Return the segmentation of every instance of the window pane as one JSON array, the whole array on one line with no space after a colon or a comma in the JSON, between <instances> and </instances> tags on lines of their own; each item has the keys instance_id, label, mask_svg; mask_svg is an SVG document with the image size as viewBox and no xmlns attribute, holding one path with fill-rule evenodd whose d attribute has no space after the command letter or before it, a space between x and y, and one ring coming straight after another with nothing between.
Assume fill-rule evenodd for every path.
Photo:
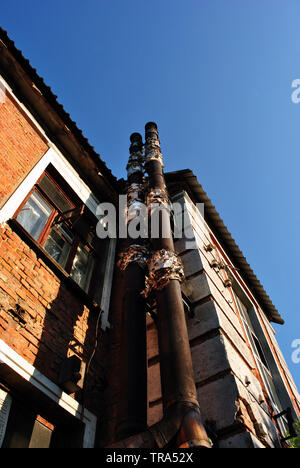
<instances>
[{"instance_id":1,"label":"window pane","mask_svg":"<svg viewBox=\"0 0 300 468\"><path fill-rule=\"evenodd\" d=\"M267 362L260 344L256 336L252 334L255 345L257 352L258 355L261 361L268 370L269 370L269 367Z\"/></svg>"},{"instance_id":2,"label":"window pane","mask_svg":"<svg viewBox=\"0 0 300 468\"><path fill-rule=\"evenodd\" d=\"M246 306L242 301L237 295L235 295L239 310L241 314L242 318L248 327L254 332L254 330L250 319L248 310Z\"/></svg>"},{"instance_id":3,"label":"window pane","mask_svg":"<svg viewBox=\"0 0 300 468\"><path fill-rule=\"evenodd\" d=\"M58 189L47 175L44 175L44 176L38 184L38 185L47 195L50 200L62 213L68 211L72 209L72 205L67 199L62 192L61 193Z\"/></svg>"},{"instance_id":4,"label":"window pane","mask_svg":"<svg viewBox=\"0 0 300 468\"><path fill-rule=\"evenodd\" d=\"M39 193L35 190L30 197L22 209L17 217L18 221L35 240L38 240L53 210L53 208L48 204L45 201Z\"/></svg>"},{"instance_id":5,"label":"window pane","mask_svg":"<svg viewBox=\"0 0 300 468\"><path fill-rule=\"evenodd\" d=\"M67 262L73 240L73 236L71 232L66 228L62 226L57 226L52 229L48 238L45 244L45 250L64 268Z\"/></svg>"},{"instance_id":6,"label":"window pane","mask_svg":"<svg viewBox=\"0 0 300 468\"><path fill-rule=\"evenodd\" d=\"M90 252L85 249L83 245L79 245L73 264L72 270L71 272L71 276L78 285L84 290L88 292L93 270L94 264L94 259Z\"/></svg>"}]
</instances>

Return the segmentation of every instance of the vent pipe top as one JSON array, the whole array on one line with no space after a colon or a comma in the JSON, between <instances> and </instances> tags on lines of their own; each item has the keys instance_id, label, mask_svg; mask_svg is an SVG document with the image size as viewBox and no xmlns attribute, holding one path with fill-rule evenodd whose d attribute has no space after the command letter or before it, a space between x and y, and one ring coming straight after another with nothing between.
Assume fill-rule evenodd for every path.
<instances>
[{"instance_id":1,"label":"vent pipe top","mask_svg":"<svg viewBox=\"0 0 300 468\"><path fill-rule=\"evenodd\" d=\"M151 137L158 138L158 128L156 123L152 122L148 122L145 126L146 139Z\"/></svg>"},{"instance_id":2,"label":"vent pipe top","mask_svg":"<svg viewBox=\"0 0 300 468\"><path fill-rule=\"evenodd\" d=\"M131 146L130 147L130 153L136 153L134 152L142 151L143 147L143 141L142 136L138 133L133 133L130 137Z\"/></svg>"}]
</instances>

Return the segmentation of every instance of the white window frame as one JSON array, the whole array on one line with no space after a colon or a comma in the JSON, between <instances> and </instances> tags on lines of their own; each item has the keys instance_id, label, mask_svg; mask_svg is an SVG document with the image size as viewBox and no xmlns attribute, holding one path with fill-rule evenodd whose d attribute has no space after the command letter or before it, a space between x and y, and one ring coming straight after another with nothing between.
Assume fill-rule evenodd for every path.
<instances>
[{"instance_id":1,"label":"white window frame","mask_svg":"<svg viewBox=\"0 0 300 468\"><path fill-rule=\"evenodd\" d=\"M18 375L24 379L66 411L84 424L83 448L94 448L97 422L97 417L87 409L83 407L75 400L63 391L49 379L41 373L11 348L2 340L0 340L0 364L6 365Z\"/></svg>"},{"instance_id":2,"label":"white window frame","mask_svg":"<svg viewBox=\"0 0 300 468\"><path fill-rule=\"evenodd\" d=\"M269 368L265 365L260 356L253 335L256 339L260 347L267 364L269 367L269 365L262 346L253 326L249 312L251 307L256 314L255 308L251 302L250 307L239 297L235 290L233 291L234 300L239 311L245 332L252 350L258 368L271 402L274 414L278 414L282 412L283 408L279 398L273 377ZM286 419L284 418L277 421L283 435L288 432L288 425ZM247 311L246 313L240 304L243 304ZM246 315L247 312L248 317Z\"/></svg>"},{"instance_id":3,"label":"white window frame","mask_svg":"<svg viewBox=\"0 0 300 468\"><path fill-rule=\"evenodd\" d=\"M89 208L92 213L96 216L97 207L99 203L85 183L81 180L76 172L64 157L56 152L53 148L49 148L48 150L10 197L0 211L0 224L3 224L9 220L14 214L37 181L46 170L51 163L59 173L78 196L85 205Z\"/></svg>"},{"instance_id":4,"label":"white window frame","mask_svg":"<svg viewBox=\"0 0 300 468\"><path fill-rule=\"evenodd\" d=\"M3 225L10 219L11 219L23 201L37 181L51 163L69 185L75 192L81 200L97 218L97 208L99 203L85 183L81 180L76 172L73 168L62 155L56 152L53 148L49 149L23 181L7 201L0 211L0 224ZM110 239L108 253L106 261L106 268L104 276L104 283L102 289L101 303L100 305L102 312L101 323L101 327L104 331L111 326L108 319L115 257L116 245L116 239Z\"/></svg>"},{"instance_id":5,"label":"white window frame","mask_svg":"<svg viewBox=\"0 0 300 468\"><path fill-rule=\"evenodd\" d=\"M58 149L49 139L42 128L26 108L23 103L18 100L13 91L1 75L0 77L0 83L4 90L7 89L14 99L31 121L36 128L48 142L49 148L22 182L6 202L0 211L0 225L4 226L6 222L13 217L20 205L49 165L51 163L76 193L81 200L98 219L97 210L99 202L79 176L72 166ZM105 331L110 325L108 318L113 276L116 251L116 239L110 239L103 284L102 291L102 297L100 306L102 311L101 320L101 328Z\"/></svg>"}]
</instances>

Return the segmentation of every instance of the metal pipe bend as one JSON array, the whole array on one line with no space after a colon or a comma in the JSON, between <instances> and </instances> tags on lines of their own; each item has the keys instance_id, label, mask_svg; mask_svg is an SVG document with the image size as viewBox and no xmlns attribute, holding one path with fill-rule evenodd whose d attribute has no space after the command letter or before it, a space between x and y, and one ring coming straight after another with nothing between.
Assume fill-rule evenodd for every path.
<instances>
[{"instance_id":1,"label":"metal pipe bend","mask_svg":"<svg viewBox=\"0 0 300 468\"><path fill-rule=\"evenodd\" d=\"M211 442L208 438L205 429L201 420L200 410L198 406L190 402L178 402L173 405L167 410L165 415L162 420L152 426L146 431L126 439L110 446L110 448L165 448L172 442L177 448L212 448Z\"/></svg>"}]
</instances>

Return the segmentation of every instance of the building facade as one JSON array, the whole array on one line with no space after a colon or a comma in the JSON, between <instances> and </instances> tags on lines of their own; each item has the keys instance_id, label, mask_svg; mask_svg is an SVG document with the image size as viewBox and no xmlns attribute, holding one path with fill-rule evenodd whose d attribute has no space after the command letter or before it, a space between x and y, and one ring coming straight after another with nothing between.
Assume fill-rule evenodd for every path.
<instances>
[{"instance_id":1,"label":"building facade","mask_svg":"<svg viewBox=\"0 0 300 468\"><path fill-rule=\"evenodd\" d=\"M124 250L137 245L144 250L144 239L136 240L131 245L118 238L100 239L97 233L99 203L110 203L118 209L120 195L126 193L126 184L116 179L45 84L4 31L0 29L0 306L0 446L4 448L43 447L109 447L128 437L133 437L135 446L142 446L134 436L143 430L149 446L176 446L176 431L187 424L186 413L173 424L174 432L162 442L153 430L170 415L172 384L161 330L174 328L174 336L192 363L193 379L191 395L184 383L191 375L182 375L183 388L197 418L199 407L202 420L199 424L215 448L277 448L286 446L284 439L291 428L291 421L300 417L300 397L277 343L271 322L284 323L192 172L188 170L162 175L173 209L172 238L164 247L162 238L154 242L156 252L167 246L183 264L184 278L180 278L180 307L185 313L183 336L171 322L165 325L159 315L169 284L179 284L179 276L170 278L163 292L157 294L156 300L140 299L139 280L144 286L146 273L135 259L129 268L120 269L118 261ZM128 179L132 188L150 183L135 169L139 164L134 147L141 141L132 139ZM179 356L174 379L184 366ZM153 130L147 142L150 147L156 134ZM135 288L130 287L129 275L136 279ZM130 200L143 202L139 193ZM130 356L134 357L140 372L134 367Z\"/></svg>"},{"instance_id":2,"label":"building facade","mask_svg":"<svg viewBox=\"0 0 300 468\"><path fill-rule=\"evenodd\" d=\"M97 207L100 201L117 200L117 182L42 81L1 29L1 110L0 136L1 146L1 204L0 208L1 256L0 277L1 289L0 349L1 413L0 443L4 447L22 447L40 445L77 446L90 447L95 445L96 429L103 382L103 359L96 345L101 333L108 325L108 314L115 253L115 240L99 242L95 233ZM94 373L93 365L102 370Z\"/></svg>"}]
</instances>

